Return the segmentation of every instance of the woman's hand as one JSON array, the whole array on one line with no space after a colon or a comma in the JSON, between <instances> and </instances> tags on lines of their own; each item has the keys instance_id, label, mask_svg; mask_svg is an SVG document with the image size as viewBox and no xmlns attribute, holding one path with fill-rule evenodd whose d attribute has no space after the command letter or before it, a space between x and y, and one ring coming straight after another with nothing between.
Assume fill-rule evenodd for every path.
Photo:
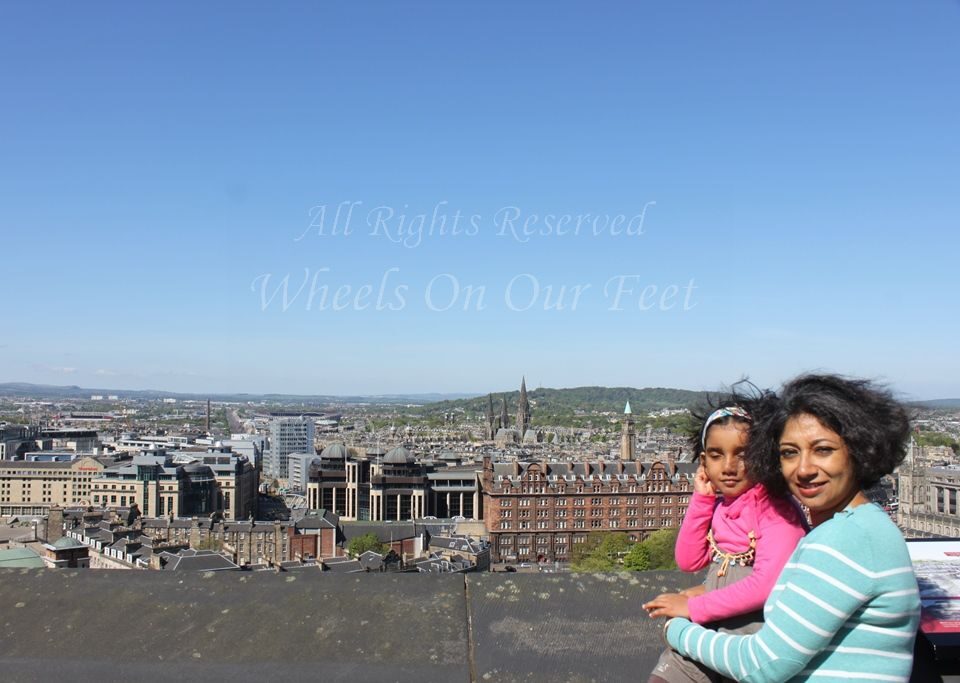
<instances>
[{"instance_id":1,"label":"woman's hand","mask_svg":"<svg viewBox=\"0 0 960 683\"><path fill-rule=\"evenodd\" d=\"M693 484L695 493L712 496L715 496L715 490L706 473L705 467L701 464L698 468L695 475Z\"/></svg>"},{"instance_id":2,"label":"woman's hand","mask_svg":"<svg viewBox=\"0 0 960 683\"><path fill-rule=\"evenodd\" d=\"M684 617L689 618L689 612L687 606L689 597L682 593L668 594L660 595L642 606L648 613L651 618L666 617Z\"/></svg>"}]
</instances>

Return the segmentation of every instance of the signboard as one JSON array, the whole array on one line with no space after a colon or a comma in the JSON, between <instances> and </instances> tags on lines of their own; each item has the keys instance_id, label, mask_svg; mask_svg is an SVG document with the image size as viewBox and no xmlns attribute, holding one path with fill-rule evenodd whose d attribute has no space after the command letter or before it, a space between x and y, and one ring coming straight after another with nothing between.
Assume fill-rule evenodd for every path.
<instances>
[{"instance_id":1,"label":"signboard","mask_svg":"<svg viewBox=\"0 0 960 683\"><path fill-rule=\"evenodd\" d=\"M909 540L907 544L913 565L919 588L922 608L920 629L926 634L943 633L960 634L960 541L952 540L941 541Z\"/></svg>"}]
</instances>

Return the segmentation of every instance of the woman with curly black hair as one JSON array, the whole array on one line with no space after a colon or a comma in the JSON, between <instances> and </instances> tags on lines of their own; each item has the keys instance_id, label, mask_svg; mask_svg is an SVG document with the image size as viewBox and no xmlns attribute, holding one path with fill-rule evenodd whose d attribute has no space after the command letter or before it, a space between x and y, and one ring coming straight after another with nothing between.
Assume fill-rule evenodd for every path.
<instances>
[{"instance_id":1,"label":"woman with curly black hair","mask_svg":"<svg viewBox=\"0 0 960 683\"><path fill-rule=\"evenodd\" d=\"M877 681L909 681L914 640L919 620L919 595L905 543L898 529L878 506L871 504L864 491L902 462L910 426L906 411L887 391L867 381L828 375L805 375L785 384L779 396L770 396L756 408L746 456L751 475L773 491L790 491L809 511L813 529L797 546L764 606L765 624L759 632L746 636L728 635L698 626L683 618L671 619L665 626L666 639L675 650L739 681L850 680Z\"/></svg>"}]
</instances>

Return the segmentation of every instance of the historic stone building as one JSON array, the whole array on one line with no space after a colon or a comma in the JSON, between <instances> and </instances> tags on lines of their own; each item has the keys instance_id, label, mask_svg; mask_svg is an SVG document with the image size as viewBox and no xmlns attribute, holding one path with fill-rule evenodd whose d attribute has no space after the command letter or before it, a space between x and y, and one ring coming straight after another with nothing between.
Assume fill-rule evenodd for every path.
<instances>
[{"instance_id":1,"label":"historic stone building","mask_svg":"<svg viewBox=\"0 0 960 683\"><path fill-rule=\"evenodd\" d=\"M659 529L679 526L693 491L694 463L659 462L643 463L635 461L557 462L542 461L493 463L490 458L485 458L481 480L485 526L491 541L491 559L496 562L568 561L574 545L585 541L592 531L623 531L636 541Z\"/></svg>"},{"instance_id":2,"label":"historic stone building","mask_svg":"<svg viewBox=\"0 0 960 683\"><path fill-rule=\"evenodd\" d=\"M942 447L919 447L911 440L906 457L898 472L898 491L897 522L906 536L925 536L960 537L960 467L953 464L954 458L951 449Z\"/></svg>"}]
</instances>

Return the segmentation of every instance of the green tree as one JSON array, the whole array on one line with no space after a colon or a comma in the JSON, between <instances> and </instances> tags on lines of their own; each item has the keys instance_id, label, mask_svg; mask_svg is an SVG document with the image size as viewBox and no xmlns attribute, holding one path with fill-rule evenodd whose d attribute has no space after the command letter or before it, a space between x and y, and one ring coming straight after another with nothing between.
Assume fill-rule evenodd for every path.
<instances>
[{"instance_id":1,"label":"green tree","mask_svg":"<svg viewBox=\"0 0 960 683\"><path fill-rule=\"evenodd\" d=\"M630 551L631 543L627 534L620 532L593 532L588 537L586 542L576 545L572 554L571 569L578 572L593 572L614 571L620 568L624 556Z\"/></svg>"},{"instance_id":2,"label":"green tree","mask_svg":"<svg viewBox=\"0 0 960 683\"><path fill-rule=\"evenodd\" d=\"M673 528L664 528L653 533L642 542L649 552L650 560L650 569L676 569L675 554L676 541L679 529Z\"/></svg>"},{"instance_id":3,"label":"green tree","mask_svg":"<svg viewBox=\"0 0 960 683\"><path fill-rule=\"evenodd\" d=\"M363 553L371 550L381 554L386 554L389 550L389 546L380 542L376 535L371 532L353 538L348 543L347 549L348 553L351 557L357 557Z\"/></svg>"},{"instance_id":4,"label":"green tree","mask_svg":"<svg viewBox=\"0 0 960 683\"><path fill-rule=\"evenodd\" d=\"M574 543L571 550L571 566L574 567L583 562L587 557L591 556L603 541L603 532L591 532L583 543Z\"/></svg>"},{"instance_id":5,"label":"green tree","mask_svg":"<svg viewBox=\"0 0 960 683\"><path fill-rule=\"evenodd\" d=\"M925 431L916 435L917 444L921 446L947 446L951 448L956 455L960 449L960 444L947 434L936 432Z\"/></svg>"},{"instance_id":6,"label":"green tree","mask_svg":"<svg viewBox=\"0 0 960 683\"><path fill-rule=\"evenodd\" d=\"M651 569L651 557L649 548L642 542L638 542L633 545L625 557L623 563L624 569L631 571L645 571Z\"/></svg>"},{"instance_id":7,"label":"green tree","mask_svg":"<svg viewBox=\"0 0 960 683\"><path fill-rule=\"evenodd\" d=\"M619 564L624 556L629 552L632 543L626 533L620 532L606 533L603 539L595 552L616 564Z\"/></svg>"}]
</instances>

